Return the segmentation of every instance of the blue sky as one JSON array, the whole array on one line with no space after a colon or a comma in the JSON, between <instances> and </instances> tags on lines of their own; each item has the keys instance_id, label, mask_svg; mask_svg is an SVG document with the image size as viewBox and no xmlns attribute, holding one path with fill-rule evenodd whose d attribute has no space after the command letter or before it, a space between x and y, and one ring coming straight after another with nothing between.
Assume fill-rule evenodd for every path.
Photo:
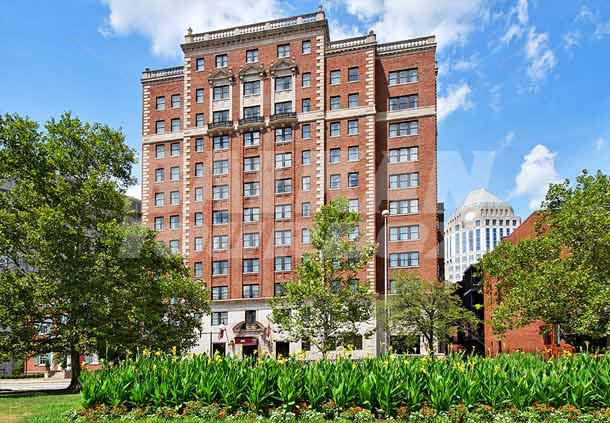
<instances>
[{"instance_id":1,"label":"blue sky","mask_svg":"<svg viewBox=\"0 0 610 423\"><path fill-rule=\"evenodd\" d=\"M376 31L378 40L388 41L436 33L439 45L439 197L451 212L469 191L482 186L511 202L520 216L526 217L537 205L549 182L575 177L584 168L610 172L610 2L604 0L501 0L329 0L323 1L334 39ZM190 25L196 32L313 11L318 1L234 0L227 2L195 0L77 0L57 2L5 0L0 18L0 75L0 113L17 112L41 122L68 110L85 120L103 122L123 130L129 144L140 151L141 91L139 76L144 67L158 68L182 63L178 43Z\"/></svg>"}]
</instances>

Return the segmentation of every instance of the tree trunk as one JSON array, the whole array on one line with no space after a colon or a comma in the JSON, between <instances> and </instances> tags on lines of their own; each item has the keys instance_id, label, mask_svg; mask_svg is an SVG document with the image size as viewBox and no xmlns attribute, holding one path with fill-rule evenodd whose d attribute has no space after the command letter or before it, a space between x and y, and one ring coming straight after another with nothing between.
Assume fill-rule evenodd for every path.
<instances>
[{"instance_id":1,"label":"tree trunk","mask_svg":"<svg viewBox=\"0 0 610 423\"><path fill-rule=\"evenodd\" d=\"M68 391L73 392L80 392L81 388L80 379L81 368L80 357L80 353L74 350L72 350L70 354L71 360L71 380L70 384L67 389Z\"/></svg>"}]
</instances>

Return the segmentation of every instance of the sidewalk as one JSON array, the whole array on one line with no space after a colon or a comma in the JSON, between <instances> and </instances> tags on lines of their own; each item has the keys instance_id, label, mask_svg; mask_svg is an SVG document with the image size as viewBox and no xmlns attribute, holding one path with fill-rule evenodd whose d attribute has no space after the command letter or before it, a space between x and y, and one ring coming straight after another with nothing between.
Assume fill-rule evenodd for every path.
<instances>
[{"instance_id":1,"label":"sidewalk","mask_svg":"<svg viewBox=\"0 0 610 423\"><path fill-rule=\"evenodd\" d=\"M28 379L0 379L0 393L24 391L53 390L58 390L67 388L71 380L63 378L53 377L52 378Z\"/></svg>"}]
</instances>

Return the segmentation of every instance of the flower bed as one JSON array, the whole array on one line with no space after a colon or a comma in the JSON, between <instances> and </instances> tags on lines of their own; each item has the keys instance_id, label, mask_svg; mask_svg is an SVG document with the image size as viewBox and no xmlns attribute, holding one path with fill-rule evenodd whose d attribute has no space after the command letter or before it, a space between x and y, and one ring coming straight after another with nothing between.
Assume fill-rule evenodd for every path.
<instances>
[{"instance_id":1,"label":"flower bed","mask_svg":"<svg viewBox=\"0 0 610 423\"><path fill-rule=\"evenodd\" d=\"M139 357L125 361L118 365L82 375L82 396L85 413L101 409L146 415L160 412L172 415L190 415L196 413L219 412L222 418L231 415L272 416L276 413L290 413L297 417L319 417L332 418L343 415L355 419L398 417L407 419L425 412L450 413L489 410L494 412L543 413L558 409L589 412L610 407L610 355L597 356L582 354L547 361L535 355L517 354L490 358L452 356L446 359L384 357L355 361L346 358L335 361L304 362L293 358L288 360L258 359L236 360L228 358L200 356L181 358L171 355L155 357Z\"/></svg>"}]
</instances>

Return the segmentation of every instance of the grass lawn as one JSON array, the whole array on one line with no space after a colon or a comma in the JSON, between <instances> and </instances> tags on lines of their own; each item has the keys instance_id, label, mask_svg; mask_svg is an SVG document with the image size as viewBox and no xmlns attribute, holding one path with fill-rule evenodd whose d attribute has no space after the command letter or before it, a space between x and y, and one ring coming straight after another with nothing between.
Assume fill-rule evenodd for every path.
<instances>
[{"instance_id":1,"label":"grass lawn","mask_svg":"<svg viewBox=\"0 0 610 423\"><path fill-rule=\"evenodd\" d=\"M24 422L31 423L61 423L69 421L62 416L67 411L79 407L80 401L80 394L74 394L52 395L50 394L22 394L13 396L4 396L0 397L0 422L5 423L20 423Z\"/></svg>"}]
</instances>

